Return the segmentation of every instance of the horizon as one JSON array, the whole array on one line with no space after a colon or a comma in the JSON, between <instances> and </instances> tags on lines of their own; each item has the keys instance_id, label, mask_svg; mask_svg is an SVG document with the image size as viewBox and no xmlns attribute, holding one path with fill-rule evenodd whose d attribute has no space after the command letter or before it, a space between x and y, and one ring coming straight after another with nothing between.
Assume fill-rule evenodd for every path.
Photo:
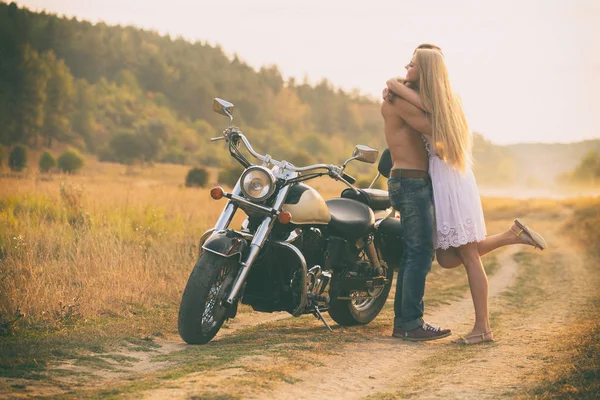
<instances>
[{"instance_id":1,"label":"horizon","mask_svg":"<svg viewBox=\"0 0 600 400\"><path fill-rule=\"evenodd\" d=\"M167 9L157 0L137 0L122 4L118 0L78 2L71 0L26 0L15 3L36 12L44 11L63 17L113 25L132 26L192 42L201 41L214 47L218 45L230 59L236 56L255 70L264 65L276 65L286 81L291 77L314 85L325 77L334 87L350 93L355 90L377 100L387 78L405 73L404 66L418 43L431 42L440 45L444 51L454 88L461 97L471 129L497 145L528 144L564 144L600 139L600 128L595 115L581 111L600 104L600 55L584 50L600 46L599 34L596 22L600 22L600 6L590 1L517 2L513 0L484 6L459 1L450 6L440 0L439 7L426 8L407 4L401 8L395 3L377 1L365 10L352 6L342 7L339 0L317 7L318 2L312 0L301 4L280 4L271 0L261 0L250 5L237 0L227 4L239 3L225 15L224 4L198 4L184 0L171 0ZM385 20L395 9L399 15L408 15L406 25L398 18L399 34ZM311 17L311 29L293 33ZM506 3L518 5L520 13L513 13ZM508 75L512 85L494 77ZM231 31L220 28L224 22L236 28ZM380 60L384 53L387 61L371 64L371 60ZM427 29L423 27L422 14L426 14ZM362 52L360 56L352 55L357 46ZM346 29L357 25L366 29ZM535 43L535 46L522 46L522 43ZM502 32L510 24L512 30Z\"/></svg>"}]
</instances>

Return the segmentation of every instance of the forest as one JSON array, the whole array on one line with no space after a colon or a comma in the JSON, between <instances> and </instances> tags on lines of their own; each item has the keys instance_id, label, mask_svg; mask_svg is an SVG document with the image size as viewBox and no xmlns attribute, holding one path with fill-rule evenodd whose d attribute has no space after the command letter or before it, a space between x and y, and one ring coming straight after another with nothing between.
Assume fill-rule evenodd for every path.
<instances>
[{"instance_id":1,"label":"forest","mask_svg":"<svg viewBox=\"0 0 600 400\"><path fill-rule=\"evenodd\" d=\"M200 40L194 42L128 26L112 26L39 12L0 2L0 145L9 149L18 143L35 150L74 148L99 160L129 164L151 165L155 162L222 167L233 164L225 148L208 142L227 125L227 119L212 112L213 97L221 97L235 104L235 125L241 127L256 150L301 165L317 162L337 163L346 158L356 143L365 144L382 150L385 146L378 100L354 90L350 92L337 88L325 79L314 85L291 78L285 81L276 65L266 65L256 70L234 54L229 56L219 45L212 46ZM589 150L600 151L600 140L594 140L575 144L498 146L485 139L484 135L475 133L474 148L475 170L478 179L488 186L547 184L561 175L563 182ZM366 172L368 166L356 164L359 172Z\"/></svg>"}]
</instances>

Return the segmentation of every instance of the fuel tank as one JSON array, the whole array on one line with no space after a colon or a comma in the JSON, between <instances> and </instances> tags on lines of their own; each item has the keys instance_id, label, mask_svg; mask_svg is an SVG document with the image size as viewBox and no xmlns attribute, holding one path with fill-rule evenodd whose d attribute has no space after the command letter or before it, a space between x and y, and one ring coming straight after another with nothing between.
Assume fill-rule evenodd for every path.
<instances>
[{"instance_id":1,"label":"fuel tank","mask_svg":"<svg viewBox=\"0 0 600 400\"><path fill-rule=\"evenodd\" d=\"M331 219L330 213L326 203L320 194L315 190L309 186L304 184L297 184L292 187L289 192L284 205L283 210L291 213L292 217L291 223L298 225L319 224L327 225Z\"/></svg>"}]
</instances>

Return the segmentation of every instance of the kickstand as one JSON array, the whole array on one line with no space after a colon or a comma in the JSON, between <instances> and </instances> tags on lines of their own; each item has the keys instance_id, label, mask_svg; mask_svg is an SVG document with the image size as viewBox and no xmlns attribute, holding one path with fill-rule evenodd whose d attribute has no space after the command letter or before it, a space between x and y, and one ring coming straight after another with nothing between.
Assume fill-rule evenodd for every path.
<instances>
[{"instance_id":1,"label":"kickstand","mask_svg":"<svg viewBox=\"0 0 600 400\"><path fill-rule=\"evenodd\" d=\"M329 331L333 331L333 330L324 318L322 314L316 305L315 304L313 315L317 318L321 320L328 329Z\"/></svg>"}]
</instances>

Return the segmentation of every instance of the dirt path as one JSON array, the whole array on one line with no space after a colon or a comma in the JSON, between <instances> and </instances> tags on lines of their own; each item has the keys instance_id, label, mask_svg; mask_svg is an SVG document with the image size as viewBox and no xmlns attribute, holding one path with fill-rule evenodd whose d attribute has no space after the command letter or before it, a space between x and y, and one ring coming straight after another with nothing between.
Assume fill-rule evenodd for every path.
<instances>
[{"instance_id":1,"label":"dirt path","mask_svg":"<svg viewBox=\"0 0 600 400\"><path fill-rule=\"evenodd\" d=\"M282 384L270 393L259 393L253 398L302 399L313 399L316 393L322 398L339 398L342 392L345 399L358 399L385 390L399 382L399 376L404 380L409 379L414 372L419 371L423 362L448 344L451 339L445 339L435 342L413 343L388 337L377 338L370 342L346 348L344 354L323 360L324 365L301 373L295 376L308 384ZM426 320L445 327L452 327L455 331L468 332L473 318L473 308L471 299L467 296L461 300L437 309L435 312L426 314ZM498 259L502 267L490 280L490 297L495 297L510 285L516 276L518 267L512 257L518 248L513 247L502 253Z\"/></svg>"},{"instance_id":2,"label":"dirt path","mask_svg":"<svg viewBox=\"0 0 600 400\"><path fill-rule=\"evenodd\" d=\"M213 393L217 397L226 392L243 398L274 399L342 398L347 399L388 399L406 397L483 399L515 396L541 379L544 369L558 357L550 352L553 346L571 332L567 327L577 322L590 299L596 295L597 281L592 280L582 258L571 244L557 232L552 233L557 225L555 221L536 222L536 228L549 233L545 236L552 247L542 253L522 246L515 246L498 251L498 268L489 280L490 311L496 342L479 346L458 346L451 343L450 338L424 343L412 343L393 338L387 334L375 335L365 341L342 345L336 355L306 354L305 358L314 356L316 362L301 368L287 365L288 358L273 356L253 356L239 359L233 364L202 372L195 372L167 381L161 388L130 393L124 397L154 399L179 399L202 398L199 393ZM168 338L151 352L134 352L124 349L110 354L130 358L128 363L114 363L116 370L99 370L65 363L57 367L87 374L84 385L87 389L116 387L132 379L151 377L159 370L170 370L170 361L156 362L151 360L157 355L174 353L188 347L177 338ZM467 290L461 298L431 310L424 319L452 330L456 334L470 331L474 316L471 298ZM217 337L224 337L240 329L290 317L287 313L268 314L247 312L226 324ZM257 377L274 371L284 371L286 379L277 379L264 386ZM54 386L48 395L61 395ZM64 384L74 383L65 378Z\"/></svg>"},{"instance_id":3,"label":"dirt path","mask_svg":"<svg viewBox=\"0 0 600 400\"><path fill-rule=\"evenodd\" d=\"M527 275L518 280L520 266L515 259L517 252L525 249L514 246L499 253L500 270L491 277L489 289L490 308L494 322L496 343L472 347L457 346L449 343L449 339L426 343L409 343L385 337L345 349L344 354L323 360L322 366L301 372L294 377L302 380L301 384L282 383L272 391L254 394L253 398L306 399L317 397L330 398L359 399L367 397L384 399L408 396L428 399L447 398L495 398L516 395L519 389L539 381L544 370L554 359L548 355L549 348L566 333L565 328L576 320L578 312L596 292L597 285L590 280L581 257L568 242L555 234L547 236L554 249L542 253L529 253L537 262L536 284L531 287L536 291L522 287L529 284ZM473 321L472 300L467 296L461 300L440 308L426 316L427 320L445 327L451 327L454 332L469 332ZM522 268L534 268L530 265Z\"/></svg>"},{"instance_id":4,"label":"dirt path","mask_svg":"<svg viewBox=\"0 0 600 400\"><path fill-rule=\"evenodd\" d=\"M320 358L314 367L292 372L292 378L273 387L240 389L236 392L244 398L265 399L361 398L384 399L405 397L430 398L465 398L479 399L515 396L526 387L540 381L545 368L556 359L548 353L556 341L568 334L565 328L576 321L578 313L595 293L596 284L590 280L589 274L584 268L584 262L567 240L556 233L546 235L553 248L542 253L522 246L506 248L498 253L499 269L489 279L490 309L496 342L479 346L458 346L451 343L450 338L427 343L411 343L385 336L374 337L369 341L345 346L341 354ZM172 398L190 398L202 387L215 387L231 377L252 380L252 372L238 367L207 373L196 373L174 382L171 387L145 392L142 396L147 399ZM440 307L427 314L426 320L445 327L451 327L456 334L469 332L473 322L473 306L468 291L462 299ZM553 232L555 223L549 222L536 224L545 232ZM281 360L264 358L263 364L273 363L275 369Z\"/></svg>"}]
</instances>

